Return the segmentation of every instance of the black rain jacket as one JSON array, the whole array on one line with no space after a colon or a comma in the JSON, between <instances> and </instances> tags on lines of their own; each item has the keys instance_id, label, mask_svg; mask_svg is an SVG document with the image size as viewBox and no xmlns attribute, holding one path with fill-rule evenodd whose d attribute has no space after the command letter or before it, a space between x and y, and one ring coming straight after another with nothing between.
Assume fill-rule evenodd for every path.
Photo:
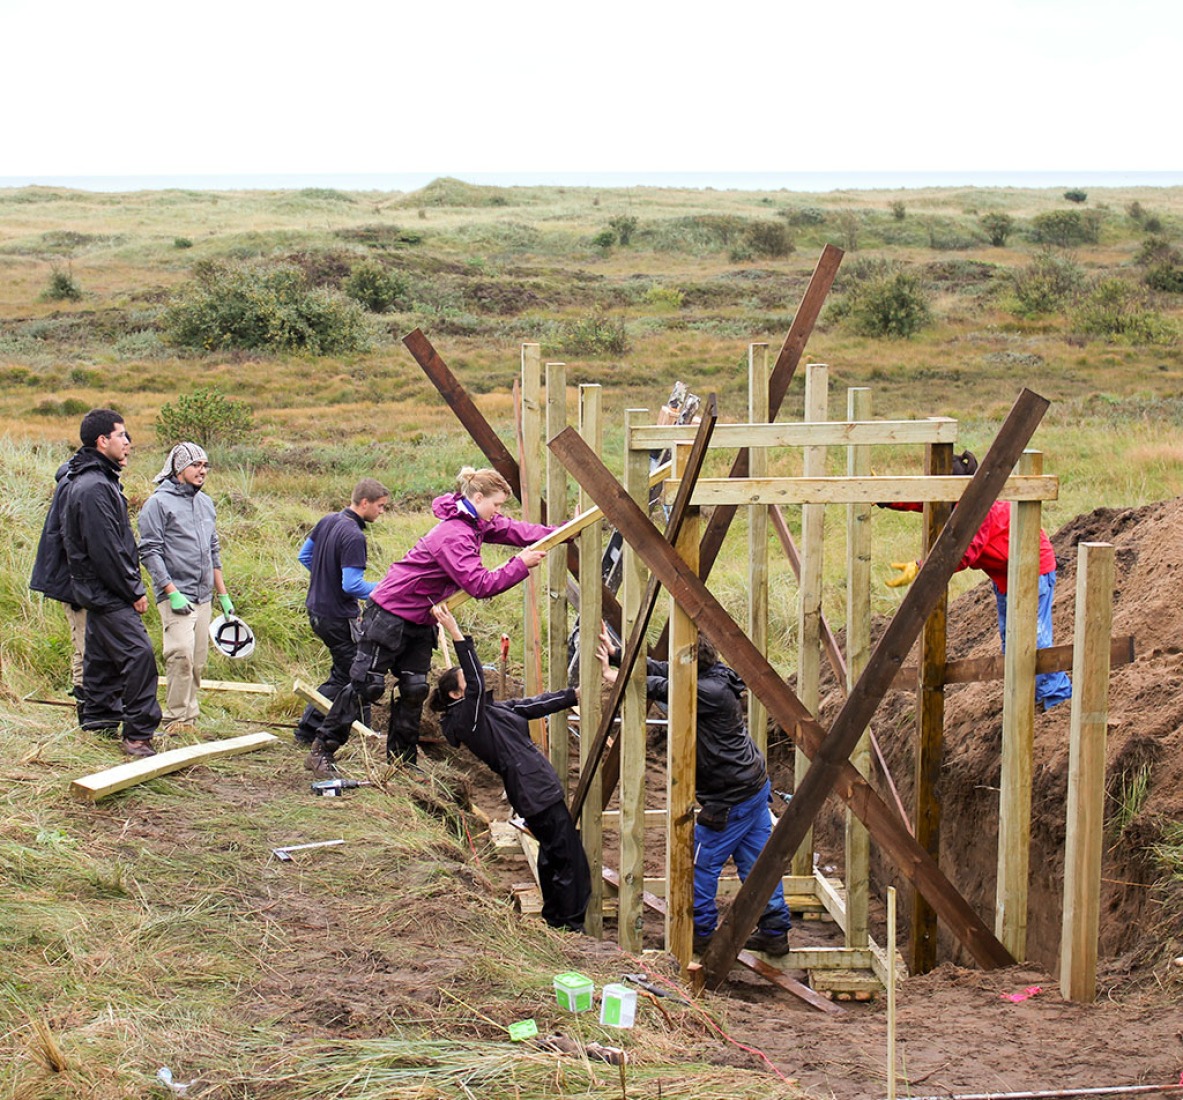
<instances>
[{"instance_id":1,"label":"black rain jacket","mask_svg":"<svg viewBox=\"0 0 1183 1100\"><path fill-rule=\"evenodd\" d=\"M696 796L701 806L716 805L733 806L757 794L767 779L765 760L747 730L741 702L744 682L733 669L720 662L699 674L697 694L696 769ZM667 704L669 689L669 662L648 659L647 664L647 696Z\"/></svg>"},{"instance_id":2,"label":"black rain jacket","mask_svg":"<svg viewBox=\"0 0 1183 1100\"><path fill-rule=\"evenodd\" d=\"M77 610L80 606L76 601L62 537L62 512L65 495L70 483L68 474L69 461L59 467L55 475L56 486L43 527L29 584L29 588L57 601L70 604Z\"/></svg>"},{"instance_id":3,"label":"black rain jacket","mask_svg":"<svg viewBox=\"0 0 1183 1100\"><path fill-rule=\"evenodd\" d=\"M62 511L62 532L66 557L77 603L89 611L108 612L133 604L146 594L135 538L130 524L127 501L121 489L119 467L93 448L84 446L69 462L67 475L70 480Z\"/></svg>"},{"instance_id":4,"label":"black rain jacket","mask_svg":"<svg viewBox=\"0 0 1183 1100\"><path fill-rule=\"evenodd\" d=\"M450 705L441 716L441 728L450 745L463 744L503 779L508 798L516 812L526 819L566 799L554 767L530 738L528 722L577 705L574 689L545 693L530 698L493 702L486 690L482 668L471 637L455 643L459 665L465 676L465 696Z\"/></svg>"}]
</instances>

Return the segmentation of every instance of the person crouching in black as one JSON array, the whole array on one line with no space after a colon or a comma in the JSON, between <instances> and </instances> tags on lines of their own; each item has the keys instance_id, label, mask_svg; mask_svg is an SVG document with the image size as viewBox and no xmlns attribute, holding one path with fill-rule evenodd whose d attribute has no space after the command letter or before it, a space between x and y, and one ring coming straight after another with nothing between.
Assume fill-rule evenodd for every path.
<instances>
[{"instance_id":1,"label":"person crouching in black","mask_svg":"<svg viewBox=\"0 0 1183 1100\"><path fill-rule=\"evenodd\" d=\"M566 805L563 788L552 765L530 738L528 722L577 705L577 689L545 693L528 698L494 702L487 691L473 640L461 632L451 611L444 604L433 606L432 613L454 641L459 664L442 672L427 704L440 715L441 729L450 746L465 745L503 780L509 801L539 843L538 873L543 899L542 916L549 926L581 933L591 891L589 866L576 828Z\"/></svg>"}]
</instances>

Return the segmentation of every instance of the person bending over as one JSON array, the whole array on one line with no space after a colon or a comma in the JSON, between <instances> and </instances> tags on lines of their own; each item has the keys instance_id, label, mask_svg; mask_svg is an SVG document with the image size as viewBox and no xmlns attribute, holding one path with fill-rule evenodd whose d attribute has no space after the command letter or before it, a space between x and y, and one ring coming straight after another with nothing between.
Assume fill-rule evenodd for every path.
<instances>
[{"instance_id":1,"label":"person bending over","mask_svg":"<svg viewBox=\"0 0 1183 1100\"><path fill-rule=\"evenodd\" d=\"M441 730L451 746L465 745L503 780L510 803L539 842L538 875L543 899L542 916L551 927L581 932L591 892L589 867L578 833L565 802L562 785L552 765L530 737L528 722L577 705L577 688L545 693L528 698L493 702L484 682L483 669L471 637L464 636L450 610L441 605L433 609L434 619L442 625L454 641L458 664L442 673L428 703L440 716Z\"/></svg>"}]
</instances>

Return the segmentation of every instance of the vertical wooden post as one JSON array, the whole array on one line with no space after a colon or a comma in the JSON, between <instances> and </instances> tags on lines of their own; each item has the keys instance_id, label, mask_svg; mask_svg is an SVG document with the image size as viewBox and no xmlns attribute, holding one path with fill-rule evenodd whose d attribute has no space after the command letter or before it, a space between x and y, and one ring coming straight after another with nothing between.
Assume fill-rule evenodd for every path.
<instances>
[{"instance_id":1,"label":"vertical wooden post","mask_svg":"<svg viewBox=\"0 0 1183 1100\"><path fill-rule=\"evenodd\" d=\"M866 666L870 653L871 508L869 504L847 505L847 690L851 690ZM868 913L870 846L868 830L848 808L846 815L846 947L865 948L868 942ZM866 421L871 419L871 390L866 388L849 388L847 394L847 420ZM847 474L853 477L869 476L871 472L871 454L868 446L850 446L847 453ZM870 774L870 731L864 731L851 757L851 762L864 777Z\"/></svg>"},{"instance_id":2,"label":"vertical wooden post","mask_svg":"<svg viewBox=\"0 0 1183 1100\"><path fill-rule=\"evenodd\" d=\"M944 722L944 675L947 645L947 590L941 596L925 623L920 643L917 700L917 721L918 731L915 761L915 810L916 840L933 859L939 861L941 814L939 783L943 758ZM913 973L925 973L936 967L937 919L935 911L918 890L912 893L912 922L910 934L910 960ZM924 534L923 552L926 557L952 513L949 502L934 502L924 505ZM932 444L926 448L925 475L944 476L952 473L953 448L951 444Z\"/></svg>"},{"instance_id":3,"label":"vertical wooden post","mask_svg":"<svg viewBox=\"0 0 1183 1100\"><path fill-rule=\"evenodd\" d=\"M1095 1000L1104 808L1106 741L1115 550L1111 544L1081 543L1078 548L1073 674L1070 726L1070 745L1060 979L1062 997L1087 1003Z\"/></svg>"},{"instance_id":4,"label":"vertical wooden post","mask_svg":"<svg viewBox=\"0 0 1183 1100\"><path fill-rule=\"evenodd\" d=\"M1033 756L1035 669L1037 634L1041 502L1012 502L1007 583L1007 621L1005 645L997 884L996 888L995 935L1018 961L1026 958L1032 767ZM1042 474L1042 454L1025 450L1016 469L1019 474Z\"/></svg>"},{"instance_id":5,"label":"vertical wooden post","mask_svg":"<svg viewBox=\"0 0 1183 1100\"><path fill-rule=\"evenodd\" d=\"M579 534L580 560L582 564L579 605L580 651L580 721L581 769L587 764L585 754L590 748L600 721L601 707L601 671L593 653L602 620L599 577L602 554L602 526L596 522ZM585 924L588 933L601 938L603 931L602 773L596 768L582 812L581 834L590 869L592 893ZM602 429L601 417L602 391L600 385L580 385L579 430L583 441L598 455L601 449ZM580 510L586 510L594 504L587 492L580 489Z\"/></svg>"},{"instance_id":6,"label":"vertical wooden post","mask_svg":"<svg viewBox=\"0 0 1183 1100\"><path fill-rule=\"evenodd\" d=\"M810 714L816 716L820 700L821 608L824 555L824 505L811 504L802 506L802 536L798 620L798 655L797 696ZM819 422L828 420L828 366L811 362L806 368L804 421ZM813 876L813 834L810 828L792 859L791 874L801 876ZM824 476L826 469L826 448L822 446L804 447L804 476ZM799 747L794 756L795 785L800 784L809 768L809 759Z\"/></svg>"},{"instance_id":7,"label":"vertical wooden post","mask_svg":"<svg viewBox=\"0 0 1183 1100\"><path fill-rule=\"evenodd\" d=\"M693 891L697 689L697 627L695 621L670 597L669 699L667 753L667 807L668 821L666 863L667 893L666 950L674 956L685 974L692 959L693 920ZM700 533L697 508L688 511L675 548L689 567L697 572ZM679 445L675 452L675 470L680 474L690 447Z\"/></svg>"},{"instance_id":8,"label":"vertical wooden post","mask_svg":"<svg viewBox=\"0 0 1183 1100\"><path fill-rule=\"evenodd\" d=\"M548 552L546 569L547 585L547 689L552 691L566 688L568 681L567 640L568 636L568 604L566 596L567 548L562 545ZM567 426L565 363L551 362L546 364L546 438L553 438ZM560 461L547 448L546 453L547 488L546 523L560 526L567 517L567 474ZM566 794L569 768L569 744L567 712L562 710L549 718L549 754Z\"/></svg>"},{"instance_id":9,"label":"vertical wooden post","mask_svg":"<svg viewBox=\"0 0 1183 1100\"><path fill-rule=\"evenodd\" d=\"M748 635L761 654L767 654L769 623L768 577L768 539L769 517L767 506L762 504L748 507L749 535ZM768 343L752 343L748 350L749 380L749 421L753 423L768 423L769 417ZM767 754L767 708L750 692L748 698L748 724L751 735L762 753ZM768 465L767 451L763 448L751 448L748 471L753 478L766 476Z\"/></svg>"},{"instance_id":10,"label":"vertical wooden post","mask_svg":"<svg viewBox=\"0 0 1183 1100\"><path fill-rule=\"evenodd\" d=\"M537 524L542 521L541 483L544 469L541 424L541 363L540 344L524 342L521 346L522 446L519 468L523 519ZM527 696L542 692L542 660L540 628L541 623L537 574L532 571L523 586L523 642L524 689ZM543 719L530 722L531 738L545 750L547 745L546 727Z\"/></svg>"},{"instance_id":11,"label":"vertical wooden post","mask_svg":"<svg viewBox=\"0 0 1183 1100\"><path fill-rule=\"evenodd\" d=\"M644 870L644 817L646 782L646 725L647 705L643 667L631 676L622 698L620 736L620 883L618 903L618 941L622 949L636 953L642 949ZM648 510L649 452L630 450L630 431L633 426L651 422L647 410L630 409L625 412L624 488L643 510ZM649 574L635 550L626 543L623 550L620 598L622 613L622 637L629 638L637 620Z\"/></svg>"}]
</instances>

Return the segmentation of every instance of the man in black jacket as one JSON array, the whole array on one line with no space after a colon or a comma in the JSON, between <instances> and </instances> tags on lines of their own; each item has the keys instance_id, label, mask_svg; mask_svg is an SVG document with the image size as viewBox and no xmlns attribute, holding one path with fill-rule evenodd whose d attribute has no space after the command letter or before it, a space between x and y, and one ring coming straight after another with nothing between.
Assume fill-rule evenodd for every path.
<instances>
[{"instance_id":1,"label":"man in black jacket","mask_svg":"<svg viewBox=\"0 0 1183 1100\"><path fill-rule=\"evenodd\" d=\"M62 504L62 537L75 599L87 612L85 647L83 728L114 732L122 722L122 747L125 754L137 757L154 756L153 738L162 717L157 698L157 669L152 646L141 617L148 609L136 543L119 479L131 449L122 416L110 409L94 409L84 417L80 428L81 448L68 464L68 484Z\"/></svg>"},{"instance_id":2,"label":"man in black jacket","mask_svg":"<svg viewBox=\"0 0 1183 1100\"><path fill-rule=\"evenodd\" d=\"M764 758L747 730L741 699L745 686L738 674L720 661L714 645L700 634L697 659L696 796L701 808L695 824L694 895L694 950L703 951L716 929L718 914L716 896L720 873L728 859L734 860L740 879L745 880L771 833L770 783ZM754 932L746 941L746 948L780 957L788 953L789 912L779 883ZM647 660L646 688L648 699L669 703L669 662ZM596 651L605 669L605 680L615 681L617 671L609 666L614 653L606 631Z\"/></svg>"},{"instance_id":3,"label":"man in black jacket","mask_svg":"<svg viewBox=\"0 0 1183 1100\"><path fill-rule=\"evenodd\" d=\"M83 680L84 641L87 612L76 602L62 538L61 512L69 480L67 476L69 463L65 462L55 472L55 489L43 527L29 584L30 589L62 604L69 624L72 646L71 669L72 688L79 724L83 717L84 693Z\"/></svg>"}]
</instances>

